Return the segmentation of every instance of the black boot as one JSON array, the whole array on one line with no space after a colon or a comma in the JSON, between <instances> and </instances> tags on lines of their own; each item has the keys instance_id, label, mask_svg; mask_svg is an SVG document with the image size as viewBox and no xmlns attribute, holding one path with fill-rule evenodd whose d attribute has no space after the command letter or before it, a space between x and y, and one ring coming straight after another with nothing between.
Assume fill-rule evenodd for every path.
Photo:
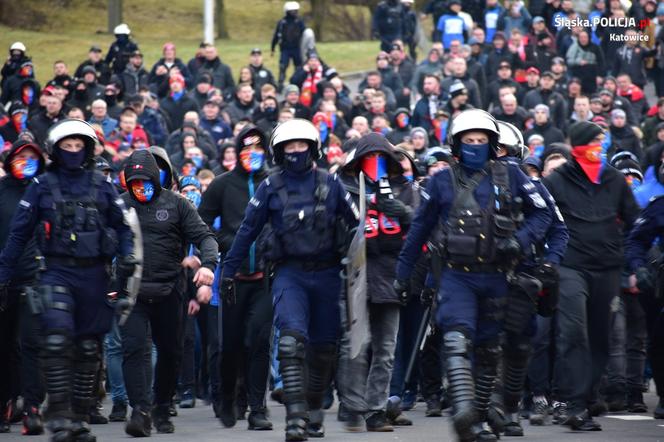
<instances>
[{"instance_id":1,"label":"black boot","mask_svg":"<svg viewBox=\"0 0 664 442\"><path fill-rule=\"evenodd\" d=\"M274 429L272 423L268 420L266 408L259 408L261 409L252 410L249 414L248 419L248 429L250 430L265 431Z\"/></svg>"},{"instance_id":2,"label":"black boot","mask_svg":"<svg viewBox=\"0 0 664 442\"><path fill-rule=\"evenodd\" d=\"M48 395L48 428L52 434L51 442L69 442L73 440L70 417L71 413L73 344L69 335L63 331L53 331L44 337L43 346L41 356L46 388Z\"/></svg>"},{"instance_id":3,"label":"black boot","mask_svg":"<svg viewBox=\"0 0 664 442\"><path fill-rule=\"evenodd\" d=\"M113 404L112 410L108 418L110 422L125 422L127 413L127 404L123 402L119 402Z\"/></svg>"},{"instance_id":4,"label":"black boot","mask_svg":"<svg viewBox=\"0 0 664 442\"><path fill-rule=\"evenodd\" d=\"M284 389L284 401L286 408L286 432L285 437L286 441L304 441L308 439L307 427L308 421L308 416L304 382L304 365L305 347L303 337L296 333L286 330L280 335L278 347L278 358L280 362L280 368Z\"/></svg>"},{"instance_id":5,"label":"black boot","mask_svg":"<svg viewBox=\"0 0 664 442\"><path fill-rule=\"evenodd\" d=\"M468 356L468 347L471 343L460 331L451 331L444 334L443 338L446 363L446 371L449 385L448 390L453 409L452 418L455 430L461 440L473 440L473 435L471 427L477 418L473 407L474 391L474 383L472 373L471 362Z\"/></svg>"},{"instance_id":6,"label":"black boot","mask_svg":"<svg viewBox=\"0 0 664 442\"><path fill-rule=\"evenodd\" d=\"M72 429L73 441L78 442L96 442L96 436L91 433L89 425L85 420L77 420L72 423Z\"/></svg>"},{"instance_id":7,"label":"black boot","mask_svg":"<svg viewBox=\"0 0 664 442\"><path fill-rule=\"evenodd\" d=\"M477 441L494 441L498 438L488 424L484 425L488 419L488 413L495 384L497 377L498 365L501 354L501 347L498 345L491 345L489 344L476 347L475 352L475 391L474 406L479 424L474 425L473 432Z\"/></svg>"},{"instance_id":8,"label":"black boot","mask_svg":"<svg viewBox=\"0 0 664 442\"><path fill-rule=\"evenodd\" d=\"M154 426L158 433L162 433L169 434L174 432L174 425L171 420L171 417L169 411L169 404L163 404L161 405L154 405L152 412L152 419L154 423Z\"/></svg>"},{"instance_id":9,"label":"black boot","mask_svg":"<svg viewBox=\"0 0 664 442\"><path fill-rule=\"evenodd\" d=\"M133 408L131 416L125 427L125 432L134 437L148 437L151 435L152 421L149 413L140 406L137 406Z\"/></svg>"},{"instance_id":10,"label":"black boot","mask_svg":"<svg viewBox=\"0 0 664 442\"><path fill-rule=\"evenodd\" d=\"M660 397L657 405L654 411L654 418L657 419L664 419L664 397Z\"/></svg>"},{"instance_id":11,"label":"black boot","mask_svg":"<svg viewBox=\"0 0 664 442\"><path fill-rule=\"evenodd\" d=\"M504 346L503 383L503 406L505 413L503 430L506 436L524 436L523 428L520 423L519 413L519 403L521 399L525 382L527 375L530 356L532 348L530 341L519 336L512 336L508 333L508 345Z\"/></svg>"},{"instance_id":12,"label":"black boot","mask_svg":"<svg viewBox=\"0 0 664 442\"><path fill-rule=\"evenodd\" d=\"M100 344L97 339L81 339L76 342L72 405L73 417L72 430L74 438L77 442L95 442L96 438L90 431L89 425L90 421L90 411L94 406L97 413L93 396L96 385L96 377L100 362L99 356Z\"/></svg>"},{"instance_id":13,"label":"black boot","mask_svg":"<svg viewBox=\"0 0 664 442\"><path fill-rule=\"evenodd\" d=\"M23 425L22 432L23 435L41 435L44 431L44 427L43 420L38 408L34 406L28 406L24 408L24 413L22 421Z\"/></svg>"},{"instance_id":14,"label":"black boot","mask_svg":"<svg viewBox=\"0 0 664 442\"><path fill-rule=\"evenodd\" d=\"M0 433L9 433L10 431L10 423L8 417L8 406L7 408L5 404L0 404Z\"/></svg>"},{"instance_id":15,"label":"black boot","mask_svg":"<svg viewBox=\"0 0 664 442\"><path fill-rule=\"evenodd\" d=\"M309 422L307 426L308 436L317 438L324 437L325 431L323 423L324 419L323 402L324 396L330 385L335 363L337 347L334 343L325 345L310 346L307 352L308 382L306 396L309 413Z\"/></svg>"},{"instance_id":16,"label":"black boot","mask_svg":"<svg viewBox=\"0 0 664 442\"><path fill-rule=\"evenodd\" d=\"M237 410L235 402L232 398L222 398L219 411L219 418L223 426L227 428L231 428L234 427L237 421L237 415L236 417Z\"/></svg>"},{"instance_id":17,"label":"black boot","mask_svg":"<svg viewBox=\"0 0 664 442\"><path fill-rule=\"evenodd\" d=\"M89 417L89 421L91 425L108 424L109 420L107 417L102 415L100 409L101 404L99 400L90 408Z\"/></svg>"},{"instance_id":18,"label":"black boot","mask_svg":"<svg viewBox=\"0 0 664 442\"><path fill-rule=\"evenodd\" d=\"M643 395L642 391L638 390L633 390L629 389L627 396L627 408L630 413L644 413L648 411L648 409L643 399Z\"/></svg>"}]
</instances>

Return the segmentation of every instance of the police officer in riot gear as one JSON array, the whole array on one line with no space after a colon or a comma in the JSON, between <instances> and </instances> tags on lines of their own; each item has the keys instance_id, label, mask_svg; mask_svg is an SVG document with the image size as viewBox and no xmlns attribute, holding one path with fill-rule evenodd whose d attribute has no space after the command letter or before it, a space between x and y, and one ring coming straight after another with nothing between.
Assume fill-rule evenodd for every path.
<instances>
[{"instance_id":1,"label":"police officer in riot gear","mask_svg":"<svg viewBox=\"0 0 664 442\"><path fill-rule=\"evenodd\" d=\"M501 350L499 338L503 308L508 290L507 277L524 250L542 239L551 220L551 216L542 197L516 165L494 160L498 149L499 128L495 119L485 111L474 109L459 113L452 121L449 136L454 155L459 157L459 163L434 175L428 185L398 260L395 287L400 292L408 289L408 280L424 243L439 222L443 224L444 236L442 247L447 262L441 280L436 320L444 334L444 347L455 431L461 440L497 440L485 423L496 376ZM474 355L474 368L470 358L471 351Z\"/></svg>"},{"instance_id":2,"label":"police officer in riot gear","mask_svg":"<svg viewBox=\"0 0 664 442\"><path fill-rule=\"evenodd\" d=\"M320 437L324 436L322 402L324 393L330 381L340 326L339 300L341 287L340 270L341 249L339 240L346 228L357 224L357 209L337 177L312 166L321 155L319 132L308 120L296 119L282 123L274 129L270 145L271 153L279 169L262 182L247 207L244 219L223 264L220 296L226 300L234 297L234 277L250 250L251 246L269 220L271 231L268 241L269 260L275 264L275 274L272 288L275 324L280 331L278 346L278 356L284 387L284 402L286 406L286 441L305 441L309 436ZM308 366L308 383L305 387L304 366L305 358Z\"/></svg>"},{"instance_id":3,"label":"police officer in riot gear","mask_svg":"<svg viewBox=\"0 0 664 442\"><path fill-rule=\"evenodd\" d=\"M526 376L532 347L531 342L536 332L536 312L550 316L555 305L555 288L550 286L557 283L557 268L565 252L569 234L555 202L538 177L530 177L530 181L545 201L552 218L543 241L532 245L530 249L524 251L524 258L516 269L516 277L510 281L507 307L505 314L504 328L502 380L499 382L492 409L489 414L489 421L493 429L503 433L507 436L523 436L523 429L520 424L518 411ZM500 160L519 165L529 156L529 150L525 145L521 132L510 123L498 121L500 131L498 156Z\"/></svg>"},{"instance_id":4,"label":"police officer in riot gear","mask_svg":"<svg viewBox=\"0 0 664 442\"><path fill-rule=\"evenodd\" d=\"M113 312L106 299L109 279L107 265L114 256L118 255L119 267L126 272L131 272L136 263L133 255L132 232L123 217L123 206L110 180L94 168L93 155L97 138L90 124L80 120L66 119L51 128L47 141L47 149L52 161L48 172L36 178L21 200L12 224L10 236L0 256L0 283L4 284L11 279L16 264L29 239L36 235L38 248L44 256L46 269L41 276L39 289L29 297L33 313L40 314L43 332L42 363L48 396L48 425L54 441L96 441L87 424L98 365L101 337L110 329Z\"/></svg>"}]
</instances>

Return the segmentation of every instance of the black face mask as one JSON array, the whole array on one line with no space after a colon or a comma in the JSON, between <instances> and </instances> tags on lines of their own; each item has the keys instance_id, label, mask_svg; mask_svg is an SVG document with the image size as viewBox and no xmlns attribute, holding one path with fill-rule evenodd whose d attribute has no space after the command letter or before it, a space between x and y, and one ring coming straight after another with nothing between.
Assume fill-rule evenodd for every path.
<instances>
[{"instance_id":1,"label":"black face mask","mask_svg":"<svg viewBox=\"0 0 664 442\"><path fill-rule=\"evenodd\" d=\"M117 99L116 95L105 95L104 98L105 102L106 102L108 107L111 107L116 105Z\"/></svg>"}]
</instances>

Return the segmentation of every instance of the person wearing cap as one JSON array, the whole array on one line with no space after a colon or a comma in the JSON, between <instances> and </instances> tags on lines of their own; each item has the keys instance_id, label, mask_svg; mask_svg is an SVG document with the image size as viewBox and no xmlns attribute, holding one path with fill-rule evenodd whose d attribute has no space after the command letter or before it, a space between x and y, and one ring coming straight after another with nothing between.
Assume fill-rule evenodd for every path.
<instances>
[{"instance_id":1,"label":"person wearing cap","mask_svg":"<svg viewBox=\"0 0 664 442\"><path fill-rule=\"evenodd\" d=\"M304 105L310 107L312 104L318 89L318 83L328 78L328 74L332 72L332 69L320 59L319 55L315 50L311 50L307 55L306 63L297 68L290 79L290 83L296 85L300 88L300 102Z\"/></svg>"},{"instance_id":2,"label":"person wearing cap","mask_svg":"<svg viewBox=\"0 0 664 442\"><path fill-rule=\"evenodd\" d=\"M491 44L485 49L486 53L486 61L485 68L487 79L489 84L496 79L500 64L505 63L511 65L516 62L516 56L509 49L507 45L507 40L504 33L498 30L495 34Z\"/></svg>"},{"instance_id":3,"label":"person wearing cap","mask_svg":"<svg viewBox=\"0 0 664 442\"><path fill-rule=\"evenodd\" d=\"M398 41L392 43L390 52L389 53L391 66L394 72L401 78L403 86L402 91L395 91L397 103L397 107L408 107L410 104L412 90L411 86L414 76L416 67L413 59L406 54L403 47L403 43Z\"/></svg>"},{"instance_id":4,"label":"person wearing cap","mask_svg":"<svg viewBox=\"0 0 664 442\"><path fill-rule=\"evenodd\" d=\"M446 265L442 274L435 319L442 330L453 420L455 431L461 440L495 441L496 437L486 424L490 400L497 375L497 366L501 355L500 338L502 323L497 317L503 312L508 289L506 273L532 244L541 241L551 221L551 216L543 198L516 165L496 160L498 151L499 127L495 118L483 110L471 109L458 114L452 121L449 136L454 154L460 158L458 163L435 174L430 180L397 261L395 288L398 293L407 292L412 271L426 241L439 223L443 224L445 241L439 247L446 252ZM482 208L489 204L496 189L504 194L495 200L505 202L508 193L511 201L518 196L524 203L518 208L506 203L500 203L498 211L504 214L513 211L525 214L525 220L518 227L512 223L504 232L486 242L486 229L493 231L493 219L479 221ZM476 229L466 229L469 224L477 225Z\"/></svg>"},{"instance_id":5,"label":"person wearing cap","mask_svg":"<svg viewBox=\"0 0 664 442\"><path fill-rule=\"evenodd\" d=\"M544 104L537 104L533 110L534 122L533 126L524 133L524 138L529 139L530 135L538 134L542 136L544 145L548 145L554 142L564 142L565 138L564 134L561 130L554 126L550 120L550 111L548 106Z\"/></svg>"},{"instance_id":6,"label":"person wearing cap","mask_svg":"<svg viewBox=\"0 0 664 442\"><path fill-rule=\"evenodd\" d=\"M105 86L110 81L111 73L110 69L102 57L102 49L96 45L92 45L89 50L87 59L79 64L75 72L74 77L77 78L82 78L82 69L87 66L91 66L94 67L99 83Z\"/></svg>"},{"instance_id":7,"label":"person wearing cap","mask_svg":"<svg viewBox=\"0 0 664 442\"><path fill-rule=\"evenodd\" d=\"M277 85L272 72L264 66L262 53L261 49L256 47L251 50L250 55L250 60L247 66L251 71L254 82L254 87L257 92L265 84L271 84L275 86Z\"/></svg>"},{"instance_id":8,"label":"person wearing cap","mask_svg":"<svg viewBox=\"0 0 664 442\"><path fill-rule=\"evenodd\" d=\"M192 75L187 67L181 59L176 56L176 47L174 43L170 42L166 42L162 47L162 57L153 66L149 73L147 82L151 90L162 96L166 95L166 91L168 91L168 82L172 70L176 69L184 77L186 86L191 87L193 80Z\"/></svg>"},{"instance_id":9,"label":"person wearing cap","mask_svg":"<svg viewBox=\"0 0 664 442\"><path fill-rule=\"evenodd\" d=\"M581 431L597 431L602 427L592 419L593 413L601 412L596 393L609 356L609 326L610 306L612 299L620 293L620 281L623 262L623 232L631 229L639 213L633 194L621 173L612 167L603 167L602 157L604 133L599 125L587 121L574 123L568 131L572 152L572 160L561 166L552 174L542 180L556 202L568 226L570 234L569 245L560 265L559 303L555 318L557 322L555 373L559 401L566 403L567 416L561 418L562 424Z\"/></svg>"},{"instance_id":10,"label":"person wearing cap","mask_svg":"<svg viewBox=\"0 0 664 442\"><path fill-rule=\"evenodd\" d=\"M139 93L140 89L148 86L150 75L144 67L143 60L143 54L137 50L131 54L124 70L119 76L122 86L123 93L127 96L137 95Z\"/></svg>"},{"instance_id":11,"label":"person wearing cap","mask_svg":"<svg viewBox=\"0 0 664 442\"><path fill-rule=\"evenodd\" d=\"M524 93L526 94L531 91L536 89L539 85L540 75L540 71L536 66L531 66L526 69L526 83L522 86L524 86Z\"/></svg>"},{"instance_id":12,"label":"person wearing cap","mask_svg":"<svg viewBox=\"0 0 664 442\"><path fill-rule=\"evenodd\" d=\"M139 49L138 45L132 40L130 35L131 33L129 26L125 23L121 23L114 28L115 41L110 46L104 61L111 69L114 74L118 75L122 73L128 62L130 55Z\"/></svg>"},{"instance_id":13,"label":"person wearing cap","mask_svg":"<svg viewBox=\"0 0 664 442\"><path fill-rule=\"evenodd\" d=\"M44 388L38 361L39 342L39 318L31 314L26 303L20 302L20 295L26 286L33 286L38 278L38 263L35 259L39 254L34 236L22 251L9 285L0 296L0 352L5 360L0 369L0 433L9 432L9 419L12 394L18 386L24 402L23 434L34 435L43 433L43 427L40 406L44 399ZM34 177L43 173L46 164L42 151L36 144L20 140L12 144L5 157L3 167L6 175L0 179L0 242L3 247L9 238L11 221L17 211L29 185ZM20 367L20 380L13 370L16 366ZM21 346L20 353L12 347L20 341Z\"/></svg>"},{"instance_id":14,"label":"person wearing cap","mask_svg":"<svg viewBox=\"0 0 664 442\"><path fill-rule=\"evenodd\" d=\"M610 157L619 152L624 151L630 152L636 156L641 161L644 156L641 141L635 132L634 128L628 125L626 121L626 113L621 109L614 109L610 115L611 149L606 153Z\"/></svg>"},{"instance_id":15,"label":"person wearing cap","mask_svg":"<svg viewBox=\"0 0 664 442\"><path fill-rule=\"evenodd\" d=\"M355 205L338 178L313 165L321 156L319 132L313 124L306 120L294 119L281 124L273 131L270 149L274 162L279 167L261 183L247 206L243 220L234 237L223 263L219 297L230 306L239 302L240 295L237 278L265 224L269 221L273 230L267 235L266 258L275 265L275 276L272 286L274 322L280 333L277 350L284 387L284 402L286 406L286 441L301 441L324 436L323 394L328 388L337 351L337 343L340 331L340 259L345 252L335 238L343 237L342 222L349 228L356 226L359 214ZM306 363L308 376L304 376Z\"/></svg>"},{"instance_id":16,"label":"person wearing cap","mask_svg":"<svg viewBox=\"0 0 664 442\"><path fill-rule=\"evenodd\" d=\"M487 105L490 109L493 107L498 107L500 104L500 97L499 90L504 87L508 86L514 89L513 95L521 97L523 88L512 77L512 64L505 60L503 60L498 63L495 79L488 84L487 91ZM497 40L494 38L494 46Z\"/></svg>"},{"instance_id":17,"label":"person wearing cap","mask_svg":"<svg viewBox=\"0 0 664 442\"><path fill-rule=\"evenodd\" d=\"M564 130L567 123L567 102L561 93L555 91L555 81L553 73L547 71L541 74L539 82L539 87L527 93L524 98L523 103L523 107L531 111L539 104L544 104L548 106L551 123L560 130Z\"/></svg>"},{"instance_id":18,"label":"person wearing cap","mask_svg":"<svg viewBox=\"0 0 664 442\"><path fill-rule=\"evenodd\" d=\"M282 89L290 61L292 60L295 71L302 65L302 54L300 50L300 45L305 28L304 21L297 15L300 7L299 3L294 1L289 1L284 4L284 16L277 22L271 43L271 56L274 56L275 49L278 43L280 48L278 89Z\"/></svg>"},{"instance_id":19,"label":"person wearing cap","mask_svg":"<svg viewBox=\"0 0 664 442\"><path fill-rule=\"evenodd\" d=\"M468 91L463 83L457 79L450 85L448 90L449 98L442 109L444 110L453 118L456 114L465 110L474 108L475 107L468 102L469 100Z\"/></svg>"},{"instance_id":20,"label":"person wearing cap","mask_svg":"<svg viewBox=\"0 0 664 442\"><path fill-rule=\"evenodd\" d=\"M185 85L185 80L183 76L179 74L174 74L169 79L169 92L167 96L159 100L160 109L169 117L169 129L172 131L180 128L183 123L185 113L192 111L198 112L199 108L196 102L191 97L186 94Z\"/></svg>"},{"instance_id":21,"label":"person wearing cap","mask_svg":"<svg viewBox=\"0 0 664 442\"><path fill-rule=\"evenodd\" d=\"M448 65L450 68L451 75L443 80L441 83L441 90L443 91L443 95L447 96L447 94L454 83L461 82L466 90L468 96L469 104L476 108L482 108L482 92L478 83L475 79L471 77L466 59L460 56L451 59ZM481 81L485 81L484 77Z\"/></svg>"}]
</instances>

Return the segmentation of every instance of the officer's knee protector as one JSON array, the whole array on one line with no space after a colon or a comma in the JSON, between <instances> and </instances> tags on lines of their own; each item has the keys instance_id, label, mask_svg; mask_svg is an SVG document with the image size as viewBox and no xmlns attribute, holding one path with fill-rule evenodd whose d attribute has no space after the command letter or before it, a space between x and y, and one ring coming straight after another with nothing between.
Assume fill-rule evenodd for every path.
<instances>
[{"instance_id":1,"label":"officer's knee protector","mask_svg":"<svg viewBox=\"0 0 664 442\"><path fill-rule=\"evenodd\" d=\"M308 380L307 391L307 400L310 410L318 410L322 408L323 396L331 381L336 356L337 346L334 344L323 344L314 346L310 345L307 351Z\"/></svg>"},{"instance_id":2,"label":"officer's knee protector","mask_svg":"<svg viewBox=\"0 0 664 442\"><path fill-rule=\"evenodd\" d=\"M293 359L304 360L305 356L305 340L303 336L296 332L286 330L281 333L278 344L278 360Z\"/></svg>"},{"instance_id":3,"label":"officer's knee protector","mask_svg":"<svg viewBox=\"0 0 664 442\"><path fill-rule=\"evenodd\" d=\"M491 340L487 342L477 345L474 351L476 365L481 366L497 367L502 353L502 349L498 341Z\"/></svg>"},{"instance_id":4,"label":"officer's knee protector","mask_svg":"<svg viewBox=\"0 0 664 442\"><path fill-rule=\"evenodd\" d=\"M463 440L472 438L471 425L476 421L475 413L472 405L474 396L474 384L471 364L468 353L470 341L465 334L457 330L446 332L443 336L443 344L446 361L446 370L449 386L449 393L453 408L453 422L456 431Z\"/></svg>"},{"instance_id":5,"label":"officer's knee protector","mask_svg":"<svg viewBox=\"0 0 664 442\"><path fill-rule=\"evenodd\" d=\"M453 356L459 356L468 357L468 350L470 343L470 341L463 332L457 330L446 332L443 336L444 350L446 357Z\"/></svg>"},{"instance_id":6,"label":"officer's knee protector","mask_svg":"<svg viewBox=\"0 0 664 442\"><path fill-rule=\"evenodd\" d=\"M67 417L70 404L72 372L71 368L72 362L72 340L68 330L52 330L44 336L41 355L45 384L48 394L49 400L48 411L50 416L54 418L59 416L63 416Z\"/></svg>"},{"instance_id":7,"label":"officer's knee protector","mask_svg":"<svg viewBox=\"0 0 664 442\"><path fill-rule=\"evenodd\" d=\"M44 343L43 348L45 356L54 356L59 358L69 354L71 350L72 341L69 332L65 330L51 330L44 338Z\"/></svg>"},{"instance_id":8,"label":"officer's knee protector","mask_svg":"<svg viewBox=\"0 0 664 442\"><path fill-rule=\"evenodd\" d=\"M85 420L92 404L92 399L96 384L96 378L99 365L99 340L92 338L77 339L76 346L76 363L74 371L73 393L72 402L73 411L78 415L80 419Z\"/></svg>"}]
</instances>

